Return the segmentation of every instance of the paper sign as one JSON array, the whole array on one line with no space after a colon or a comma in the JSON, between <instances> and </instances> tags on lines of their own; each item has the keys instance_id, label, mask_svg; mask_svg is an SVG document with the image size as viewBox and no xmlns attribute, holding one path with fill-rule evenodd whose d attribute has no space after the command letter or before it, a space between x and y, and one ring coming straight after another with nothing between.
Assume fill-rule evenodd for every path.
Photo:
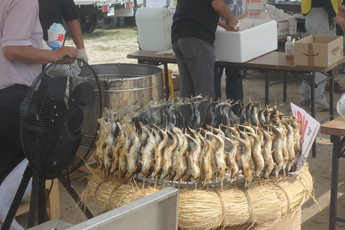
<instances>
[{"instance_id":1,"label":"paper sign","mask_svg":"<svg viewBox=\"0 0 345 230\"><path fill-rule=\"evenodd\" d=\"M302 135L301 142L302 150L297 162L297 171L299 171L306 161L310 152L312 146L314 142L318 132L320 128L320 123L311 116L303 109L299 107L292 103L290 103L291 105L292 114L296 119L301 121L301 137Z\"/></svg>"}]
</instances>

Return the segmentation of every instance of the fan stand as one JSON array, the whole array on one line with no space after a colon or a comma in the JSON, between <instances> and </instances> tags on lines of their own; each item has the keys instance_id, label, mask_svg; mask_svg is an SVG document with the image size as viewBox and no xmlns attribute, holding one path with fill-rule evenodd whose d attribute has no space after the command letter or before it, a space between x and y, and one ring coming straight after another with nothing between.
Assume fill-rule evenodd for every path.
<instances>
[{"instance_id":1,"label":"fan stand","mask_svg":"<svg viewBox=\"0 0 345 230\"><path fill-rule=\"evenodd\" d=\"M48 218L46 214L46 198L45 183L45 179L41 177L37 170L34 169L29 163L27 167L24 172L23 177L17 191L8 213L3 224L1 228L3 230L9 230L9 229L14 218L29 182L32 176L32 189L30 201L29 217L28 222L28 229L38 224L48 221ZM80 208L90 220L93 216L90 211L81 200L79 196L64 177L58 177L58 179L70 194ZM35 224L35 218L37 212L37 221Z\"/></svg>"}]
</instances>

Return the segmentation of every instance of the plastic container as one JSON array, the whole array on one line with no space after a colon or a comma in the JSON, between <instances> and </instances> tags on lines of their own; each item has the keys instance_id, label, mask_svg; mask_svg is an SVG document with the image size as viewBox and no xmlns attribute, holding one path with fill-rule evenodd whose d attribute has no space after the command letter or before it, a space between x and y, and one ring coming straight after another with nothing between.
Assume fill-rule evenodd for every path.
<instances>
[{"instance_id":1,"label":"plastic container","mask_svg":"<svg viewBox=\"0 0 345 230\"><path fill-rule=\"evenodd\" d=\"M166 8L148 8L142 7L137 9L135 19L137 27L138 35L138 42L141 50L148 51L163 51L171 48L171 29L173 14Z\"/></svg>"},{"instance_id":2,"label":"plastic container","mask_svg":"<svg viewBox=\"0 0 345 230\"><path fill-rule=\"evenodd\" d=\"M294 16L292 15L290 15L288 19L288 33L289 35L293 35L297 33L297 29L296 31L297 26L297 22Z\"/></svg>"},{"instance_id":3,"label":"plastic container","mask_svg":"<svg viewBox=\"0 0 345 230\"><path fill-rule=\"evenodd\" d=\"M286 59L293 59L294 57L294 43L291 38L291 36L287 36L287 40L285 44L285 53Z\"/></svg>"},{"instance_id":4,"label":"plastic container","mask_svg":"<svg viewBox=\"0 0 345 230\"><path fill-rule=\"evenodd\" d=\"M345 120L345 94L342 94L342 95L337 103L336 109L338 114Z\"/></svg>"}]
</instances>

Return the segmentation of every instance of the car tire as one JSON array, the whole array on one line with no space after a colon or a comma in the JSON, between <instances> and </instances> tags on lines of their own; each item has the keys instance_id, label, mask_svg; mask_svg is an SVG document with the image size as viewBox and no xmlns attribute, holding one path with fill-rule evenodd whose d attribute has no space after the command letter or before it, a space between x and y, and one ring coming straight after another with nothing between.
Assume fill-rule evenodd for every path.
<instances>
[{"instance_id":1,"label":"car tire","mask_svg":"<svg viewBox=\"0 0 345 230\"><path fill-rule=\"evenodd\" d=\"M118 20L117 17L104 17L100 22L99 20L98 27L98 28L106 30L113 29L117 27Z\"/></svg>"}]
</instances>

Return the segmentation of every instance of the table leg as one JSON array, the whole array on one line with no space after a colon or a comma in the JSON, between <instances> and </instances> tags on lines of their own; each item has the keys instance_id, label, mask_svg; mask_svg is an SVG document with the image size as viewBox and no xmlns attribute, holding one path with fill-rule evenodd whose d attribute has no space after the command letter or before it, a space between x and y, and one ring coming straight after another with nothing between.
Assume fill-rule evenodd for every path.
<instances>
[{"instance_id":1,"label":"table leg","mask_svg":"<svg viewBox=\"0 0 345 230\"><path fill-rule=\"evenodd\" d=\"M311 115L314 119L315 117L315 86L316 88L315 81L315 75L314 73L310 74L312 75L311 80L309 82L311 93L311 98L310 96L311 102L310 107L311 111ZM316 140L314 140L312 147L312 157L315 158L316 156L316 150L317 152L316 145Z\"/></svg>"},{"instance_id":2,"label":"table leg","mask_svg":"<svg viewBox=\"0 0 345 230\"><path fill-rule=\"evenodd\" d=\"M288 72L284 71L284 77L283 81L284 79L283 86L283 101L286 102L287 98L287 73Z\"/></svg>"},{"instance_id":3,"label":"table leg","mask_svg":"<svg viewBox=\"0 0 345 230\"><path fill-rule=\"evenodd\" d=\"M266 107L269 103L269 76L268 72L270 71L266 70L265 73L265 105Z\"/></svg>"},{"instance_id":4,"label":"table leg","mask_svg":"<svg viewBox=\"0 0 345 230\"><path fill-rule=\"evenodd\" d=\"M335 71L334 70L330 71L329 83L330 89L330 120L333 120L334 118L334 79L333 81L334 77L333 71Z\"/></svg>"},{"instance_id":5,"label":"table leg","mask_svg":"<svg viewBox=\"0 0 345 230\"><path fill-rule=\"evenodd\" d=\"M314 119L315 117L315 87L317 87L315 83L315 74L313 73L311 74L312 78L311 76L311 81L309 82L311 93L311 105L310 103L311 115Z\"/></svg>"},{"instance_id":6,"label":"table leg","mask_svg":"<svg viewBox=\"0 0 345 230\"><path fill-rule=\"evenodd\" d=\"M340 141L340 137L338 136L331 136L331 140L333 144L332 162L331 185L330 206L329 226L329 230L335 230L336 228L336 223L337 203L338 183L339 163L339 157L341 150Z\"/></svg>"},{"instance_id":7,"label":"table leg","mask_svg":"<svg viewBox=\"0 0 345 230\"><path fill-rule=\"evenodd\" d=\"M167 63L163 63L164 69L165 86L166 99L168 100L170 96L169 78L168 65Z\"/></svg>"}]
</instances>

